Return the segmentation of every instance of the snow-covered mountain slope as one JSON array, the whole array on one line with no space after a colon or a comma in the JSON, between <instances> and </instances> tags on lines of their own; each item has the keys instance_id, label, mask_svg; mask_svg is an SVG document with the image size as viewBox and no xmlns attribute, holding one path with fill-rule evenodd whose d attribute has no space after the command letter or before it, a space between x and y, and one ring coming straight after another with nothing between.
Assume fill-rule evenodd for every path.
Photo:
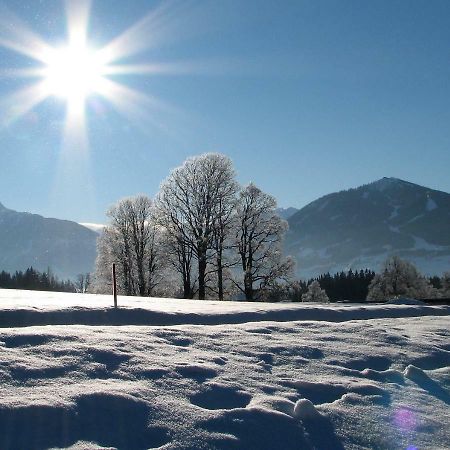
<instances>
[{"instance_id":1,"label":"snow-covered mountain slope","mask_svg":"<svg viewBox=\"0 0 450 450\"><path fill-rule=\"evenodd\" d=\"M298 275L304 278L329 271L334 272L342 270L371 268L377 270L384 259L394 254L414 262L424 274L439 275L446 270L450 270L450 194L434 190L394 178L384 178L376 182L353 189L327 195L311 203L289 218L289 230L286 241L286 252L296 257Z\"/></svg>"},{"instance_id":2,"label":"snow-covered mountain slope","mask_svg":"<svg viewBox=\"0 0 450 450\"><path fill-rule=\"evenodd\" d=\"M6 208L0 204L0 270L12 272L25 269L31 266L38 270L43 271L50 267L54 273L64 278L68 277L73 278L78 274L92 271L96 255L96 241L98 234L74 222L50 218L45 218L39 215L14 211Z\"/></svg>"},{"instance_id":3,"label":"snow-covered mountain slope","mask_svg":"<svg viewBox=\"0 0 450 450\"><path fill-rule=\"evenodd\" d=\"M281 207L276 209L277 214L282 218L282 219L287 220L297 212L298 212L298 209L293 207L281 208Z\"/></svg>"},{"instance_id":4,"label":"snow-covered mountain slope","mask_svg":"<svg viewBox=\"0 0 450 450\"><path fill-rule=\"evenodd\" d=\"M270 304L119 298L119 303L131 316L122 316L121 326L89 326L76 324L76 310L107 310L108 297L19 291L0 291L0 318L6 312L49 314L63 310L73 313L73 325L0 328L0 449L5 450L22 449L33 450L53 448L88 449L113 448L124 450L159 448L163 450L200 449L292 450L297 449L392 449L419 448L446 449L450 439L450 420L448 414L450 396L449 307L390 305L348 306L348 316L336 323L327 320L331 310L341 311L346 306ZM166 325L129 325L128 319L145 311L164 314ZM276 320L276 311L291 311L314 310L319 320ZM198 316L207 319L214 315L216 322L201 326L178 321ZM362 319L365 309L385 312L377 319ZM246 313L260 313L249 321L240 319ZM406 317L412 308L416 308L416 316Z\"/></svg>"},{"instance_id":5,"label":"snow-covered mountain slope","mask_svg":"<svg viewBox=\"0 0 450 450\"><path fill-rule=\"evenodd\" d=\"M104 224L90 223L81 223L79 224L99 234L101 234L105 227L105 225Z\"/></svg>"}]
</instances>

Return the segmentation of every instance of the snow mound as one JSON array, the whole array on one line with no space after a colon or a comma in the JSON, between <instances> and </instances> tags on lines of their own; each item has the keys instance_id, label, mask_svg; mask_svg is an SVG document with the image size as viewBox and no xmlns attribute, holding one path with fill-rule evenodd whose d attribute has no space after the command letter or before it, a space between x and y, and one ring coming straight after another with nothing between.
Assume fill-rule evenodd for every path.
<instances>
[{"instance_id":1,"label":"snow mound","mask_svg":"<svg viewBox=\"0 0 450 450\"><path fill-rule=\"evenodd\" d=\"M321 405L335 402L336 400L340 400L350 393L356 394L360 397L372 397L387 398L388 394L382 389L374 384L353 381L348 383L316 382L312 382L299 380L288 383L296 388L300 395L311 402L316 405Z\"/></svg>"},{"instance_id":2,"label":"snow mound","mask_svg":"<svg viewBox=\"0 0 450 450\"><path fill-rule=\"evenodd\" d=\"M294 417L301 419L314 419L322 416L320 414L317 410L314 405L310 400L306 399L301 399L296 402L294 409Z\"/></svg>"},{"instance_id":3,"label":"snow mound","mask_svg":"<svg viewBox=\"0 0 450 450\"><path fill-rule=\"evenodd\" d=\"M361 375L362 375L375 381L402 384L403 380L403 374L397 370L393 369L389 369L381 371L376 370L368 368L361 371Z\"/></svg>"},{"instance_id":4,"label":"snow mound","mask_svg":"<svg viewBox=\"0 0 450 450\"><path fill-rule=\"evenodd\" d=\"M445 404L450 405L450 394L446 388L447 383L444 380L444 388L440 383L429 377L427 373L423 370L413 365L408 365L404 372L405 377L411 380L417 385L424 391L428 393L434 397L440 400ZM447 372L449 368L448 366L444 368Z\"/></svg>"},{"instance_id":5,"label":"snow mound","mask_svg":"<svg viewBox=\"0 0 450 450\"><path fill-rule=\"evenodd\" d=\"M294 411L295 403L285 398L280 396L262 395L257 396L253 397L248 407L266 410L274 410L286 414L290 416L294 416Z\"/></svg>"},{"instance_id":6,"label":"snow mound","mask_svg":"<svg viewBox=\"0 0 450 450\"><path fill-rule=\"evenodd\" d=\"M0 290L0 328L25 327L45 325L78 325L101 326L136 325L215 325L270 321L284 322L299 321L316 321L339 322L385 318L428 316L447 316L450 312L450 306L432 306L416 301L408 303L403 299L394 300L392 304L328 304L276 303L263 304L255 302L230 302L206 301L154 298L125 297L119 296L119 308L115 309L111 306L111 296L84 294L69 294L46 292L18 291ZM170 333L166 336L161 336L177 346L189 347L191 342Z\"/></svg>"},{"instance_id":7,"label":"snow mound","mask_svg":"<svg viewBox=\"0 0 450 450\"><path fill-rule=\"evenodd\" d=\"M408 365L404 371L403 373L405 377L411 380L422 380L428 378L428 377L423 370L413 365Z\"/></svg>"}]
</instances>

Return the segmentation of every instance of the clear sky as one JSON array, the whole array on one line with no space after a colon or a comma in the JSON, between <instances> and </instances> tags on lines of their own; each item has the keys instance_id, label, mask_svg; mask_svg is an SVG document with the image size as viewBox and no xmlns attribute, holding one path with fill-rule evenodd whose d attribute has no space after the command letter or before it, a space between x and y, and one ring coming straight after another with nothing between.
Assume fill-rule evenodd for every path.
<instances>
[{"instance_id":1,"label":"clear sky","mask_svg":"<svg viewBox=\"0 0 450 450\"><path fill-rule=\"evenodd\" d=\"M65 2L54 0L6 0L0 10L0 142L0 202L13 209L84 222L103 222L106 208L122 197L139 193L156 194L161 181L188 156L216 150L232 157L241 183L252 181L277 198L280 205L300 207L327 193L364 184L389 175L444 191L450 192L450 4L449 0L327 1L310 0L278 1L251 0L156 2L148 0L92 0L88 32L88 46L99 50L113 40L116 62L128 65L127 73L111 73L105 77L126 88L109 97L95 91L86 97L85 120L87 131L86 142L67 136L67 96L49 94L30 109L26 108L29 92L20 91L40 79L22 75L21 70L41 67L43 63L23 54L34 50L36 35L55 48L64 47L67 35ZM123 38L115 39L128 30Z\"/></svg>"}]
</instances>

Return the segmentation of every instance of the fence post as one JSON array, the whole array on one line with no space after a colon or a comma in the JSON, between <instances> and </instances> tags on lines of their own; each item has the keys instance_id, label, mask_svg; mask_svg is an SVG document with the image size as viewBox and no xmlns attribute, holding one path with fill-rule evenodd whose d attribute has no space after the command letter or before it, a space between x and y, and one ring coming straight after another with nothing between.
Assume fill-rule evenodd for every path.
<instances>
[{"instance_id":1,"label":"fence post","mask_svg":"<svg viewBox=\"0 0 450 450\"><path fill-rule=\"evenodd\" d=\"M114 308L117 308L117 294L116 275L116 265L114 262L112 265L112 272L113 288L114 306Z\"/></svg>"}]
</instances>

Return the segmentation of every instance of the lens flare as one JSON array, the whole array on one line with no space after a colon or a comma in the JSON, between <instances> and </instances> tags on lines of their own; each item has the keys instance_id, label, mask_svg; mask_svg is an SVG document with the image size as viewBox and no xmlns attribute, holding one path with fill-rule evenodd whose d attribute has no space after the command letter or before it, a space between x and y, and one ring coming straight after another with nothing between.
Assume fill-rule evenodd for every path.
<instances>
[{"instance_id":1,"label":"lens flare","mask_svg":"<svg viewBox=\"0 0 450 450\"><path fill-rule=\"evenodd\" d=\"M415 413L409 409L405 408L400 408L395 412L394 417L394 424L401 430L407 432L413 431L416 428L417 422Z\"/></svg>"}]
</instances>

